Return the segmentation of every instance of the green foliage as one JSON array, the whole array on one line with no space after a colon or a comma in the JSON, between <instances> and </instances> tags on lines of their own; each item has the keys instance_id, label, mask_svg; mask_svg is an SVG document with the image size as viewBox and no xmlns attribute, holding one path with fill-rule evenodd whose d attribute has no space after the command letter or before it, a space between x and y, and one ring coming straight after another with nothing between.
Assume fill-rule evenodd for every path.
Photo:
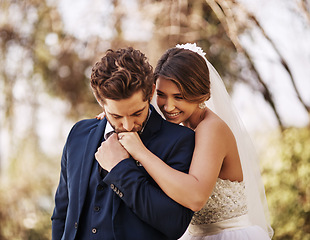
<instances>
[{"instance_id":1,"label":"green foliage","mask_svg":"<svg viewBox=\"0 0 310 240\"><path fill-rule=\"evenodd\" d=\"M58 172L59 158L57 158L57 163L48 158L37 149L33 137L29 137L23 140L18 149L15 156L12 157L10 167L6 173L1 176L0 193L0 240L46 240L51 239L51 222L50 218L52 213L53 205L53 198L57 181L59 174Z\"/></svg>"},{"instance_id":2,"label":"green foliage","mask_svg":"<svg viewBox=\"0 0 310 240\"><path fill-rule=\"evenodd\" d=\"M272 226L275 231L275 235L273 239L280 240L292 239L293 240L305 240L310 239L310 190L309 186L310 180L310 128L304 128L298 129L296 128L291 128L284 131L281 139L273 139L266 152L263 164L264 168L263 173L265 180L266 193L270 211Z\"/></svg>"}]
</instances>

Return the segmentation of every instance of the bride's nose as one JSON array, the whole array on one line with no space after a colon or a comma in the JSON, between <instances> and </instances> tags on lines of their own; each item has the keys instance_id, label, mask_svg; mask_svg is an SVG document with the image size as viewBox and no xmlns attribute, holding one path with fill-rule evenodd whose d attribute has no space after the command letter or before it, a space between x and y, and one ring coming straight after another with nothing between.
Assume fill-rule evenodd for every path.
<instances>
[{"instance_id":1,"label":"bride's nose","mask_svg":"<svg viewBox=\"0 0 310 240\"><path fill-rule=\"evenodd\" d=\"M172 99L168 98L167 99L165 102L164 106L164 110L167 112L172 112L170 111L174 110L175 107L174 102Z\"/></svg>"}]
</instances>

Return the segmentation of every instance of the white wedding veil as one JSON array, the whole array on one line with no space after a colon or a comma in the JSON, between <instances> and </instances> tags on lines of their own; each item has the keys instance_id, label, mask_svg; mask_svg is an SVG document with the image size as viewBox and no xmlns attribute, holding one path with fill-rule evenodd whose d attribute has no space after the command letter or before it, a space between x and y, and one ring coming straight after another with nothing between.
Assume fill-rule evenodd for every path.
<instances>
[{"instance_id":1,"label":"white wedding veil","mask_svg":"<svg viewBox=\"0 0 310 240\"><path fill-rule=\"evenodd\" d=\"M194 44L186 43L188 44L176 45L176 47L190 50L199 54L204 58L208 66L211 86L211 98L206 103L207 107L217 114L231 129L235 137L237 144L243 172L243 177L245 184L248 206L248 214L252 224L258 225L264 229L269 235L271 239L273 235L273 230L270 225L268 207L264 187L261 176L258 157L249 135L248 134L233 104L222 80L218 73L209 61L206 59L205 54L202 49Z\"/></svg>"}]
</instances>

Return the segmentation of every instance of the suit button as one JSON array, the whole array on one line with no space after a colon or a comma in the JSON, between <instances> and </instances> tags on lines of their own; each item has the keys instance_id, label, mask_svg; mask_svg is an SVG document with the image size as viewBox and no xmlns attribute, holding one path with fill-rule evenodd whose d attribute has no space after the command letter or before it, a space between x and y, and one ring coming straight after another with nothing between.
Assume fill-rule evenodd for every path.
<instances>
[{"instance_id":1,"label":"suit button","mask_svg":"<svg viewBox=\"0 0 310 240\"><path fill-rule=\"evenodd\" d=\"M101 185L98 185L97 190L99 191L101 191L105 188Z\"/></svg>"},{"instance_id":2,"label":"suit button","mask_svg":"<svg viewBox=\"0 0 310 240\"><path fill-rule=\"evenodd\" d=\"M140 167L141 166L143 165L138 161L136 159L136 165Z\"/></svg>"},{"instance_id":3,"label":"suit button","mask_svg":"<svg viewBox=\"0 0 310 240\"><path fill-rule=\"evenodd\" d=\"M115 190L113 189L115 188L114 184L112 184L110 185L111 189Z\"/></svg>"},{"instance_id":4,"label":"suit button","mask_svg":"<svg viewBox=\"0 0 310 240\"><path fill-rule=\"evenodd\" d=\"M95 210L96 212L100 211L100 207L99 206L95 206L94 208L94 212Z\"/></svg>"},{"instance_id":5,"label":"suit button","mask_svg":"<svg viewBox=\"0 0 310 240\"><path fill-rule=\"evenodd\" d=\"M120 199L121 198L123 197L123 193L121 191L119 194Z\"/></svg>"},{"instance_id":6,"label":"suit button","mask_svg":"<svg viewBox=\"0 0 310 240\"><path fill-rule=\"evenodd\" d=\"M95 228L93 228L92 231L93 234L96 234L97 233L97 229Z\"/></svg>"},{"instance_id":7,"label":"suit button","mask_svg":"<svg viewBox=\"0 0 310 240\"><path fill-rule=\"evenodd\" d=\"M77 221L76 223L75 221L74 226L77 230L78 225Z\"/></svg>"}]
</instances>

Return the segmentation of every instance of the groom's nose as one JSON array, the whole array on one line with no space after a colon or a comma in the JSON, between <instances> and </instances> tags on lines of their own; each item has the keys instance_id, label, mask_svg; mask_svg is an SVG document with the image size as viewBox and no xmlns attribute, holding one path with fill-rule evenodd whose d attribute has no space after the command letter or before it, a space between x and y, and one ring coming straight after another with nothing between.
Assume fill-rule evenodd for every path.
<instances>
[{"instance_id":1,"label":"groom's nose","mask_svg":"<svg viewBox=\"0 0 310 240\"><path fill-rule=\"evenodd\" d=\"M129 132L133 130L132 129L134 128L134 120L130 118L124 118L122 124L124 129Z\"/></svg>"}]
</instances>

